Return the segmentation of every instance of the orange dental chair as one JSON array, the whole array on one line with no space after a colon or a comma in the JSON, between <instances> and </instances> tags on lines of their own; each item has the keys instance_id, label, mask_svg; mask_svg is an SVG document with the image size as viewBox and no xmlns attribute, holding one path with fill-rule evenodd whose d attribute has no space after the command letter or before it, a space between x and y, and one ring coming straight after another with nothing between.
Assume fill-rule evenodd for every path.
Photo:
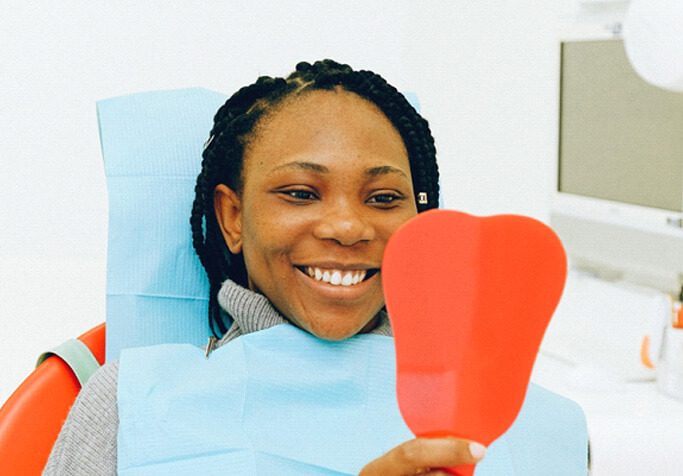
<instances>
[{"instance_id":1,"label":"orange dental chair","mask_svg":"<svg viewBox=\"0 0 683 476\"><path fill-rule=\"evenodd\" d=\"M14 392L0 409L0 474L20 476L40 474L47 461L51 450L72 405L82 385L93 372L104 362L105 348L105 324L100 324L76 339L67 342L53 351L42 355L37 367Z\"/></svg>"}]
</instances>

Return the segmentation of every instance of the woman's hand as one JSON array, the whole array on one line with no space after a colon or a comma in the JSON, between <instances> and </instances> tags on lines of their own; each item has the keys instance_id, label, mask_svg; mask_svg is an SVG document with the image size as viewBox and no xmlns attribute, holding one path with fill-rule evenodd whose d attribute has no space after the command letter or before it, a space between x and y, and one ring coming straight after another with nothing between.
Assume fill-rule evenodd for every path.
<instances>
[{"instance_id":1,"label":"woman's hand","mask_svg":"<svg viewBox=\"0 0 683 476\"><path fill-rule=\"evenodd\" d=\"M358 476L393 476L424 475L447 475L448 473L431 468L440 468L475 464L484 457L486 450L483 445L465 440L453 438L418 438L408 441L394 448L382 456L371 462L362 469Z\"/></svg>"}]
</instances>

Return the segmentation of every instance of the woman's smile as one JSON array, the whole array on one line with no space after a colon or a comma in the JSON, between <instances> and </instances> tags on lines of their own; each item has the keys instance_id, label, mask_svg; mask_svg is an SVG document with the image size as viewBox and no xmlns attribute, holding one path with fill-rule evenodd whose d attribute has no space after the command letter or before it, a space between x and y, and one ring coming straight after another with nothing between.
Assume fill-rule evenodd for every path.
<instances>
[{"instance_id":1,"label":"woman's smile","mask_svg":"<svg viewBox=\"0 0 683 476\"><path fill-rule=\"evenodd\" d=\"M364 281L367 275L369 278L368 270L364 269L357 269L353 270L312 266L307 266L303 267L296 267L313 279L335 286L342 286L346 287L356 285Z\"/></svg>"},{"instance_id":2,"label":"woman's smile","mask_svg":"<svg viewBox=\"0 0 683 476\"><path fill-rule=\"evenodd\" d=\"M352 301L361 298L368 292L368 288L380 279L378 268L349 268L325 266L306 266L302 267L296 266L297 274L297 279L301 279L302 285L309 287L311 291L333 300L338 300L335 304L340 305L345 301Z\"/></svg>"}]
</instances>

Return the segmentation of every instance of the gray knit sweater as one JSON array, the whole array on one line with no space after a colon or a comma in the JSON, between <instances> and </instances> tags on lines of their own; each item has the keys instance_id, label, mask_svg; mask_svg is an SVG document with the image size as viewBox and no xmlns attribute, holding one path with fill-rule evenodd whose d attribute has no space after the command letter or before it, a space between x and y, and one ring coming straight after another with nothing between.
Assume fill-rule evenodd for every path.
<instances>
[{"instance_id":1,"label":"gray knit sweater","mask_svg":"<svg viewBox=\"0 0 683 476\"><path fill-rule=\"evenodd\" d=\"M117 443L118 421L117 393L118 361L111 361L99 369L89 380L80 392L57 440L43 474L45 476L57 476L72 475L76 476L109 475L117 475ZM226 281L219 292L218 300L222 308L234 318L234 322L225 336L217 343L217 347L223 345L239 336L289 322L275 310L265 296L254 293L230 281ZM371 333L391 336L391 329L386 313L382 311L379 324Z\"/></svg>"}]
</instances>

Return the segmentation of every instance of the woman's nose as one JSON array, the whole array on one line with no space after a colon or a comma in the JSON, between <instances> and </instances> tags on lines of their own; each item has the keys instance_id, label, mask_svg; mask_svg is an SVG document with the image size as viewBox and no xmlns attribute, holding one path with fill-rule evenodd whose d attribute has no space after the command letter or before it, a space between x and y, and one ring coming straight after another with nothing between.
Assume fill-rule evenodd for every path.
<instances>
[{"instance_id":1,"label":"woman's nose","mask_svg":"<svg viewBox=\"0 0 683 476\"><path fill-rule=\"evenodd\" d=\"M328 208L316 225L314 231L314 235L319 239L334 240L344 246L350 246L359 242L370 241L375 237L375 230L370 221L364 214L362 209L346 204L341 204Z\"/></svg>"}]
</instances>

